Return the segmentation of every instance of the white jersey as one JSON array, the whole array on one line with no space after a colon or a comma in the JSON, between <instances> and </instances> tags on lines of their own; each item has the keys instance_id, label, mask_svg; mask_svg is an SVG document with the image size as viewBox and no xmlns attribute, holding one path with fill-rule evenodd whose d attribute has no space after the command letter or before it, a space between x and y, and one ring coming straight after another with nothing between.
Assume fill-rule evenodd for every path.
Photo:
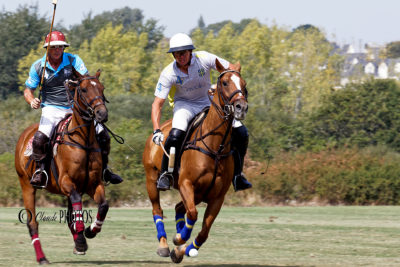
<instances>
[{"instance_id":1,"label":"white jersey","mask_svg":"<svg viewBox=\"0 0 400 267\"><path fill-rule=\"evenodd\" d=\"M208 98L208 90L211 87L210 74L211 69L216 69L216 65L215 61L217 58L224 68L229 68L229 62L212 54L205 51L199 51L197 52L193 52L187 74L181 71L177 66L175 61L169 64L162 72L158 81L155 92L155 96L164 99L166 99L169 93L174 94L173 98L176 105L181 102L199 107L205 107L210 105L210 102Z\"/></svg>"}]
</instances>

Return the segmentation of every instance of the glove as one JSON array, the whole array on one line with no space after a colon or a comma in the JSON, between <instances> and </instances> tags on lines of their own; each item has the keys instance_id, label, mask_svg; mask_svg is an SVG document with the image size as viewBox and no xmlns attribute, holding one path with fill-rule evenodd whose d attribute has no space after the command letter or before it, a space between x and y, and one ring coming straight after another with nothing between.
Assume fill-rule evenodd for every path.
<instances>
[{"instance_id":1,"label":"glove","mask_svg":"<svg viewBox=\"0 0 400 267\"><path fill-rule=\"evenodd\" d=\"M36 98L35 98L31 101L30 105L32 109L38 109L40 107L41 101L40 99Z\"/></svg>"},{"instance_id":2,"label":"glove","mask_svg":"<svg viewBox=\"0 0 400 267\"><path fill-rule=\"evenodd\" d=\"M153 136L152 140L156 145L160 145L164 140L164 136L161 130L159 129L158 129L153 132Z\"/></svg>"}]
</instances>

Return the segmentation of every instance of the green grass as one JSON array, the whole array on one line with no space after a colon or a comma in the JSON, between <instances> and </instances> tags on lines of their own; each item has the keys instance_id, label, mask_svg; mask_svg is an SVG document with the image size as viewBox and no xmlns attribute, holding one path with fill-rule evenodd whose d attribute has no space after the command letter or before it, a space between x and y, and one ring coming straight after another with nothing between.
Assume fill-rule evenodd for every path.
<instances>
[{"instance_id":1,"label":"green grass","mask_svg":"<svg viewBox=\"0 0 400 267\"><path fill-rule=\"evenodd\" d=\"M323 207L223 207L212 228L207 242L201 247L198 258L185 257L180 265L185 266L335 266L400 266L400 206L333 206ZM72 238L66 225L58 222L40 222L40 237L43 249L49 261L55 266L176 266L167 258L161 258L155 254L158 243L150 208L132 209L110 208L109 212L101 233L94 239L88 241L89 249L85 256L72 255L73 243ZM26 226L18 221L19 208L0 208L0 265L9 266L27 266L35 263L35 257ZM173 209L165 209L165 220L170 247L173 248L172 239L175 230ZM55 211L59 219L59 208L39 208L47 215L53 215ZM193 232L196 236L200 228L202 219L199 219ZM199 207L199 218L204 214L204 207ZM91 209L94 218L97 209Z\"/></svg>"}]
</instances>

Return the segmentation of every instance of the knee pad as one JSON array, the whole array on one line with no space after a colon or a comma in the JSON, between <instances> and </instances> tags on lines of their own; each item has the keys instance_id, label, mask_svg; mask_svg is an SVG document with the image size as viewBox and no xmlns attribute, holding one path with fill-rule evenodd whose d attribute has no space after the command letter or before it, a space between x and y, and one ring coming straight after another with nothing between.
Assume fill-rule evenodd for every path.
<instances>
[{"instance_id":1,"label":"knee pad","mask_svg":"<svg viewBox=\"0 0 400 267\"><path fill-rule=\"evenodd\" d=\"M172 128L170 132L167 140L168 144L169 147L173 146L176 147L177 151L180 147L181 143L183 140L185 136L186 132L176 128Z\"/></svg>"},{"instance_id":2,"label":"knee pad","mask_svg":"<svg viewBox=\"0 0 400 267\"><path fill-rule=\"evenodd\" d=\"M49 139L45 134L39 131L37 131L34 135L34 137L32 143L32 147L33 151L32 158L36 161L40 161L44 159L46 155L46 151Z\"/></svg>"}]
</instances>

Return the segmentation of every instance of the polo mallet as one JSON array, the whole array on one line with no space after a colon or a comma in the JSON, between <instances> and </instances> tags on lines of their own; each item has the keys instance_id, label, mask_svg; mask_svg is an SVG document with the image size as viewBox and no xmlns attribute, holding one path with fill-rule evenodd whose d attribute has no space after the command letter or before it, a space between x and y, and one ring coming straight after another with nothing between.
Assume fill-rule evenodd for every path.
<instances>
[{"instance_id":1,"label":"polo mallet","mask_svg":"<svg viewBox=\"0 0 400 267\"><path fill-rule=\"evenodd\" d=\"M48 57L48 53L51 41L51 37L54 21L56 11L57 1L58 0L52 0L52 3L54 6L52 20L50 28L48 44L46 48L46 54L45 59L44 66L41 78L40 85L39 90L40 88L39 95L39 100L41 96L41 92L43 87L43 82L46 70L46 66Z\"/></svg>"}]
</instances>

